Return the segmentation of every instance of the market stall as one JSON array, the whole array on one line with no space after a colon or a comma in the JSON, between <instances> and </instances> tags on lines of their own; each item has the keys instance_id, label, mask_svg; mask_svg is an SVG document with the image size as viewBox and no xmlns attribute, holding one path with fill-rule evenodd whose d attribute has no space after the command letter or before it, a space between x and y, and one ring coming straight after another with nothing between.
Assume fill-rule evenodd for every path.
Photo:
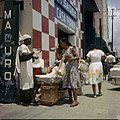
<instances>
[{"instance_id":1,"label":"market stall","mask_svg":"<svg viewBox=\"0 0 120 120\"><path fill-rule=\"evenodd\" d=\"M35 75L35 77L36 81L40 83L40 93L42 95L38 98L40 98L39 100L41 104L48 105L52 105L56 103L59 99L61 99L62 96L61 95L60 86L61 88L62 78L54 77L56 78L52 77L50 78L49 76L45 75Z\"/></svg>"}]
</instances>

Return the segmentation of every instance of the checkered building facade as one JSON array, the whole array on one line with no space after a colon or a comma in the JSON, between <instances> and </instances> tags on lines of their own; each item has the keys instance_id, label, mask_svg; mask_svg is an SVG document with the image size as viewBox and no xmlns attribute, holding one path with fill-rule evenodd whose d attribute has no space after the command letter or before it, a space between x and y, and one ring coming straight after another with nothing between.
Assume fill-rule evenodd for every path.
<instances>
[{"instance_id":1,"label":"checkered building facade","mask_svg":"<svg viewBox=\"0 0 120 120\"><path fill-rule=\"evenodd\" d=\"M33 24L32 32L33 30L33 48L40 48L42 50L41 57L42 58L45 60L45 67L52 66L55 60L55 51L50 49L58 44L58 22L56 17L55 16L54 9L55 5L54 0L32 0L32 4ZM76 8L77 12L76 30L75 35L68 35L73 37L72 46L73 44L76 48L77 52L81 58L82 56L82 44L81 44L83 40L82 39L82 0L69 0L70 3Z\"/></svg>"}]
</instances>

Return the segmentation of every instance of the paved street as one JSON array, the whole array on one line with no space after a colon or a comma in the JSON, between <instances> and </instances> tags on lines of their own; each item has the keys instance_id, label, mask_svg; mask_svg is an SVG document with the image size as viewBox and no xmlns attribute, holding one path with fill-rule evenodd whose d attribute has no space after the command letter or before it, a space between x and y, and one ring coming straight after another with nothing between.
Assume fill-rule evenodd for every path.
<instances>
[{"instance_id":1,"label":"paved street","mask_svg":"<svg viewBox=\"0 0 120 120\"><path fill-rule=\"evenodd\" d=\"M91 86L89 85L84 85L83 88L83 95L78 97L79 105L75 107L68 107L71 105L67 104L55 105L51 107L42 105L36 106L22 107L24 106L13 104L0 104L0 118L3 119L120 119L120 88L119 86L115 86L111 84L106 81L104 81L103 84L103 96L95 98L93 98L91 97L92 93Z\"/></svg>"}]
</instances>

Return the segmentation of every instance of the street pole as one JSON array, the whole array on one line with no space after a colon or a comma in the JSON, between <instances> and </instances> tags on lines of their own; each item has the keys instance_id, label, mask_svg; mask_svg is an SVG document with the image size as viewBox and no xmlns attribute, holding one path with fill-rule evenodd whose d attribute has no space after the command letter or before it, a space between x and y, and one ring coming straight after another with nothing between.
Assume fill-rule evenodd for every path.
<instances>
[{"instance_id":1,"label":"street pole","mask_svg":"<svg viewBox=\"0 0 120 120\"><path fill-rule=\"evenodd\" d=\"M114 15L114 10L120 10L120 9L116 9L112 8L111 11L112 9L112 15L110 16L112 20L112 40L111 43L112 41L111 48L112 52L114 50L113 47L114 40L113 39L114 38L113 35L113 23L114 17L118 16L116 15Z\"/></svg>"},{"instance_id":2,"label":"street pole","mask_svg":"<svg viewBox=\"0 0 120 120\"><path fill-rule=\"evenodd\" d=\"M112 17L111 15L112 23L112 40L111 49L113 52L113 21L114 17L113 12L114 9L110 9L112 10Z\"/></svg>"}]
</instances>

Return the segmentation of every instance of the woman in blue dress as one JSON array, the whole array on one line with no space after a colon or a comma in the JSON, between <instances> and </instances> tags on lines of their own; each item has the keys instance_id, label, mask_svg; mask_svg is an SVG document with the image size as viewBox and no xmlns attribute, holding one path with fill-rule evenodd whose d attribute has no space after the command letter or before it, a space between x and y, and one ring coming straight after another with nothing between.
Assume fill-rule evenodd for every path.
<instances>
[{"instance_id":1,"label":"woman in blue dress","mask_svg":"<svg viewBox=\"0 0 120 120\"><path fill-rule=\"evenodd\" d=\"M60 47L63 49L62 58L66 63L66 74L63 81L63 88L68 88L68 90L70 102L72 102L70 106L71 107L77 106L78 105L77 96L77 88L80 87L80 79L78 69L78 65L77 60L79 60L79 57L74 48L66 38L61 38L59 42ZM73 93L73 98L72 96Z\"/></svg>"}]
</instances>

